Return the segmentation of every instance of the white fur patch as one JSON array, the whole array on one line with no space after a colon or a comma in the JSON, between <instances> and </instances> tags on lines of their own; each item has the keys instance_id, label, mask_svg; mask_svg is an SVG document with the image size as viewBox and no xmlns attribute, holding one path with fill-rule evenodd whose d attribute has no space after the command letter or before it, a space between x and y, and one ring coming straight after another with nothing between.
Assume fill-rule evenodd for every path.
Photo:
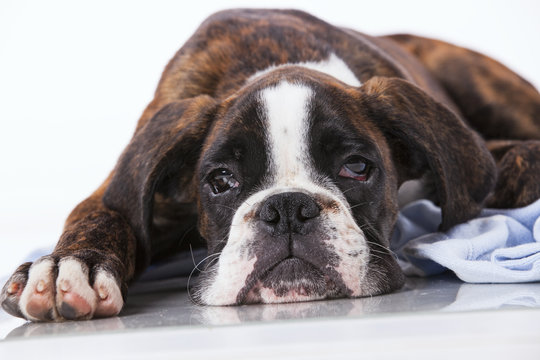
<instances>
[{"instance_id":1,"label":"white fur patch","mask_svg":"<svg viewBox=\"0 0 540 360\"><path fill-rule=\"evenodd\" d=\"M320 215L322 224L331 240L320 246L325 246L338 256L340 262L332 269L340 274L343 281L353 296L367 295L363 282L367 269L369 250L363 233L354 220L344 197L337 187L330 182L319 179L312 165L312 160L309 155L309 107L313 92L308 86L283 81L274 87L261 90L260 97L267 125L267 140L270 162L269 177L265 188L249 197L237 210L233 218L228 240L211 275L206 278L206 283L201 287L199 297L202 303L212 305L226 305L235 304L240 291L246 284L246 280L253 270L257 258L253 256L250 258L247 250L257 237L256 226L258 220L254 215L267 198L273 195L286 192L302 192L314 198L323 198L338 204L336 209L322 211ZM314 300L322 296L313 294L307 296L292 290L283 296L276 296L273 289L260 288L261 301L269 303ZM290 289L302 284L291 284Z\"/></svg>"},{"instance_id":2,"label":"white fur patch","mask_svg":"<svg viewBox=\"0 0 540 360\"><path fill-rule=\"evenodd\" d=\"M99 270L95 278L93 289L97 296L97 304L96 315L103 316L109 316L118 314L123 306L123 298L119 287L114 277L104 270Z\"/></svg>"},{"instance_id":3,"label":"white fur patch","mask_svg":"<svg viewBox=\"0 0 540 360\"><path fill-rule=\"evenodd\" d=\"M308 113L310 100L312 96L312 90L308 87L301 85L293 84L283 81L275 87L263 90L260 95L266 111L268 140L270 151L271 166L273 170L274 186L293 187L303 187L307 183L311 182L311 177L309 169L308 148L307 142L309 127Z\"/></svg>"},{"instance_id":4,"label":"white fur patch","mask_svg":"<svg viewBox=\"0 0 540 360\"><path fill-rule=\"evenodd\" d=\"M231 245L221 254L219 264L218 262L216 273L209 284L203 288L203 293L200 294L200 299L203 304L214 305L229 305L236 304L238 295L245 285L248 276L254 269L254 265L257 259L256 257L249 259L240 258L238 252Z\"/></svg>"},{"instance_id":5,"label":"white fur patch","mask_svg":"<svg viewBox=\"0 0 540 360\"><path fill-rule=\"evenodd\" d=\"M54 319L58 318L54 304L54 286L52 278L55 265L52 259L45 259L35 262L29 269L28 280L19 300L19 308L25 317L30 320L37 321L42 320L33 316L28 313L28 306L30 302L37 302L44 305L42 306L47 310L53 310L52 314Z\"/></svg>"},{"instance_id":6,"label":"white fur patch","mask_svg":"<svg viewBox=\"0 0 540 360\"><path fill-rule=\"evenodd\" d=\"M88 271L85 265L84 265L77 259L68 257L61 260L59 264L59 270L56 285L57 291L56 302L57 308L60 308L63 300L62 294L65 292L70 292L75 293L85 299L92 309L89 315L91 317L96 309L97 299L96 293L89 284Z\"/></svg>"},{"instance_id":7,"label":"white fur patch","mask_svg":"<svg viewBox=\"0 0 540 360\"><path fill-rule=\"evenodd\" d=\"M260 288L260 296L263 303L271 304L272 303L281 303L298 302L318 300L324 299L324 296L314 295L309 295L309 296L302 294L297 293L295 290L291 290L287 293L282 296L277 296L274 290L264 287Z\"/></svg>"},{"instance_id":8,"label":"white fur patch","mask_svg":"<svg viewBox=\"0 0 540 360\"><path fill-rule=\"evenodd\" d=\"M337 79L348 85L357 87L361 86L361 83L343 60L333 53L331 53L328 59L320 62L311 62L291 63L272 66L256 73L248 79L248 82L277 69L280 69L289 66L299 66L324 73Z\"/></svg>"},{"instance_id":9,"label":"white fur patch","mask_svg":"<svg viewBox=\"0 0 540 360\"><path fill-rule=\"evenodd\" d=\"M323 216L327 217L324 222L326 224L333 224L337 231L335 233L329 229L326 231L334 236L325 241L329 247L333 248L335 253L339 258L338 266L334 268L340 275L345 285L351 292L351 296L356 297L369 294L369 289L363 284L368 268L370 251L363 233L354 221L343 215L342 210L337 213L329 212ZM359 238L359 231L362 236Z\"/></svg>"}]
</instances>

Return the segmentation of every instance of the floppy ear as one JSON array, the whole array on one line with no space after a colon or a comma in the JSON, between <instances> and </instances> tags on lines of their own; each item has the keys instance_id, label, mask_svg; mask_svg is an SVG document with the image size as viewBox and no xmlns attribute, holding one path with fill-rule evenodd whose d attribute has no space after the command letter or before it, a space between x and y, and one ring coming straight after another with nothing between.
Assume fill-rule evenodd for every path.
<instances>
[{"instance_id":1,"label":"floppy ear","mask_svg":"<svg viewBox=\"0 0 540 360\"><path fill-rule=\"evenodd\" d=\"M150 228L152 219L154 194L159 183L165 176L180 176L179 184L186 184L190 182L204 141L212 123L215 106L215 100L206 95L167 104L159 110L140 130L139 128L119 159L103 198L105 205L109 208L118 212L124 216L133 228L138 241L137 255L142 267L149 263L150 250Z\"/></svg>"},{"instance_id":2,"label":"floppy ear","mask_svg":"<svg viewBox=\"0 0 540 360\"><path fill-rule=\"evenodd\" d=\"M384 133L393 151L394 160L397 164L400 182L410 179L418 178L428 171L432 173L442 212L442 223L440 227L443 231L459 223L464 222L476 216L483 207L483 202L494 187L497 173L495 163L481 138L472 130L454 113L414 85L404 80L395 78L380 78L374 77L361 87L361 105L368 111L368 115Z\"/></svg>"}]
</instances>

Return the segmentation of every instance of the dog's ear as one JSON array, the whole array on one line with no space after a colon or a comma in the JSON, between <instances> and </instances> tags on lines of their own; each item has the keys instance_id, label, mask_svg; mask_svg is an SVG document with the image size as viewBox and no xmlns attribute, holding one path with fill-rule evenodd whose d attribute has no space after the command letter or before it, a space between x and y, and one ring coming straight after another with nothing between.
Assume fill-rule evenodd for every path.
<instances>
[{"instance_id":1,"label":"dog's ear","mask_svg":"<svg viewBox=\"0 0 540 360\"><path fill-rule=\"evenodd\" d=\"M157 187L161 180L172 175L180 177L176 184L189 184L194 174L194 170L200 155L201 149L204 141L213 121L216 105L215 101L211 97L204 95L193 98L167 104L158 111L148 122L138 129L117 163L103 198L105 205L123 215L132 227L138 240L138 260L144 263L149 262L150 246L149 234L153 215L154 197ZM181 192L191 189L177 189Z\"/></svg>"},{"instance_id":2,"label":"dog's ear","mask_svg":"<svg viewBox=\"0 0 540 360\"><path fill-rule=\"evenodd\" d=\"M414 85L404 80L395 78L381 78L375 77L366 82L360 89L360 105L367 111L367 115L381 129L391 146L398 173L400 183L406 180L418 178L430 170L433 177L442 212L442 222L440 229L444 231L457 224L469 220L477 215L481 209L484 201L494 186L496 178L496 166L482 139L461 120L456 114Z\"/></svg>"}]
</instances>

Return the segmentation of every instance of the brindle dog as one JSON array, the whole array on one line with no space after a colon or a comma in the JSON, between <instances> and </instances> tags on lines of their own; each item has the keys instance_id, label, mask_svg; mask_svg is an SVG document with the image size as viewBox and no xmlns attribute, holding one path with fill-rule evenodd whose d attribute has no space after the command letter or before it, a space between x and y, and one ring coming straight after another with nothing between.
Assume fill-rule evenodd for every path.
<instances>
[{"instance_id":1,"label":"brindle dog","mask_svg":"<svg viewBox=\"0 0 540 360\"><path fill-rule=\"evenodd\" d=\"M6 312L34 321L55 321L113 316L121 311L129 283L153 261L192 247L206 247L212 259L198 291L199 302L212 305L309 300L345 296L354 297L386 293L401 287L404 278L387 245L398 213L397 190L404 181L424 177L434 188L435 199L443 211L442 231L476 216L483 207L522 207L540 198L540 95L532 85L499 63L479 53L437 40L408 35L371 37L349 29L335 27L305 13L291 10L235 10L218 13L207 19L167 65L153 99L141 116L131 141L107 180L69 215L63 233L53 253L34 262L22 264L4 286L0 300Z\"/></svg>"}]
</instances>

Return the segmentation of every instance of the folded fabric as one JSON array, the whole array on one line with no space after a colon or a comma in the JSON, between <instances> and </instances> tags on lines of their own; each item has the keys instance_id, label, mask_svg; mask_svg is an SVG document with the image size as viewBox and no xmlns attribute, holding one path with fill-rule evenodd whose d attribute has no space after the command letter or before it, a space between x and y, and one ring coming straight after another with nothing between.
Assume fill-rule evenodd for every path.
<instances>
[{"instance_id":1,"label":"folded fabric","mask_svg":"<svg viewBox=\"0 0 540 360\"><path fill-rule=\"evenodd\" d=\"M391 242L391 248L395 253L402 268L407 275L429 276L451 270L463 281L474 283L503 283L540 281L540 200L524 208L506 210L496 209L485 209L477 218L456 226L444 233L436 231L441 221L441 210L428 200L419 200L408 205L401 210Z\"/></svg>"},{"instance_id":2,"label":"folded fabric","mask_svg":"<svg viewBox=\"0 0 540 360\"><path fill-rule=\"evenodd\" d=\"M437 231L441 218L441 210L428 200L419 200L408 205L400 211L390 246L406 275L429 276L452 270L462 281L474 283L507 283L540 281L540 200L524 208L506 210L486 209L476 218L466 223L458 225L444 233ZM196 275L191 269L205 257L205 250L201 250L180 254L159 264L154 264L141 276L140 281L160 280L182 277L188 278L191 274ZM27 260L32 261L40 256L51 252L52 248L41 249L32 253Z\"/></svg>"}]
</instances>

